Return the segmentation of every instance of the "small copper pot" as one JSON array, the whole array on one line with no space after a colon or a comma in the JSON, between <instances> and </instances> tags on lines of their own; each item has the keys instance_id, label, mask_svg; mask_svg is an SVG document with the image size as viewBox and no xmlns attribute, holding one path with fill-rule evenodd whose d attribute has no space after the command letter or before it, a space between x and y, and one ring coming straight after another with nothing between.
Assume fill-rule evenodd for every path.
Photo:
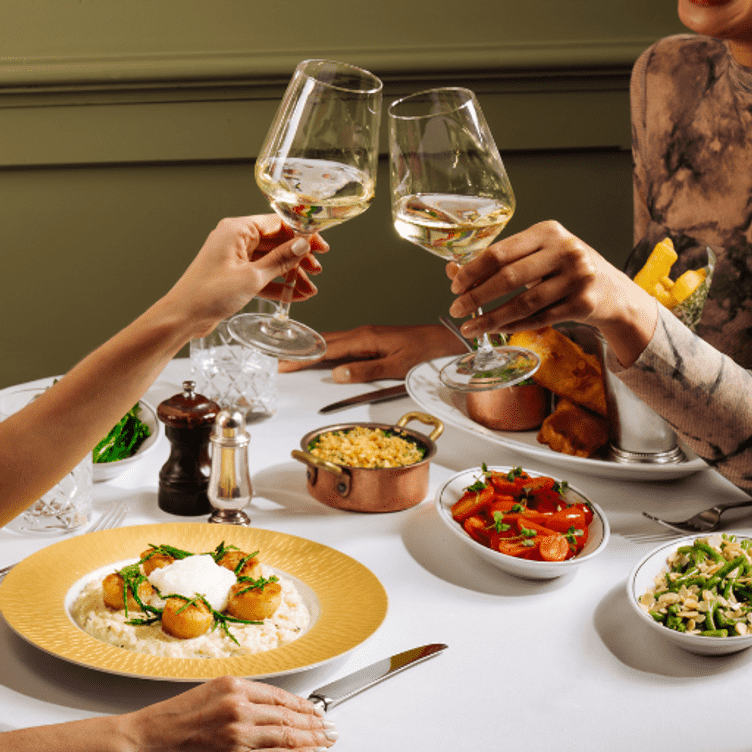
<instances>
[{"instance_id":1,"label":"small copper pot","mask_svg":"<svg viewBox=\"0 0 752 752\"><path fill-rule=\"evenodd\" d=\"M421 412L411 412L402 416L395 425L372 423L353 423L328 426L306 434L301 440L302 450L292 450L292 457L307 465L308 492L317 500L334 508L364 512L387 512L403 510L418 504L427 496L429 483L429 462L436 452L435 441L445 428L439 419ZM426 450L423 459L415 464L393 468L363 468L340 465L322 460L307 451L310 443L320 435L332 431L346 430L358 426L392 431L415 441ZM412 420L417 420L425 424L435 426L429 437L404 427Z\"/></svg>"},{"instance_id":2,"label":"small copper pot","mask_svg":"<svg viewBox=\"0 0 752 752\"><path fill-rule=\"evenodd\" d=\"M536 384L506 387L487 391L468 392L466 396L466 404L468 415L472 420L491 429L507 431L524 431L538 428L550 411L551 396L545 388Z\"/></svg>"}]
</instances>

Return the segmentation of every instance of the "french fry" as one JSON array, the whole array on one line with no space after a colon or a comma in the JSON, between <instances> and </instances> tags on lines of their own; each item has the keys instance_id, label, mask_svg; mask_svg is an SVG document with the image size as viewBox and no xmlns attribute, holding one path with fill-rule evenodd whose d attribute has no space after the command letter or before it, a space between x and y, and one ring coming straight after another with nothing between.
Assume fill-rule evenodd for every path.
<instances>
[{"instance_id":1,"label":"french fry","mask_svg":"<svg viewBox=\"0 0 752 752\"><path fill-rule=\"evenodd\" d=\"M675 303L671 295L671 293L662 282L658 282L654 285L653 290L649 291L660 303L669 308Z\"/></svg>"},{"instance_id":2,"label":"french fry","mask_svg":"<svg viewBox=\"0 0 752 752\"><path fill-rule=\"evenodd\" d=\"M687 299L706 279L707 273L703 268L698 270L687 270L678 278L672 287L669 294L672 302L668 307L671 308Z\"/></svg>"},{"instance_id":3,"label":"french fry","mask_svg":"<svg viewBox=\"0 0 752 752\"><path fill-rule=\"evenodd\" d=\"M664 277L668 277L671 267L678 257L670 238L666 238L656 244L645 264L635 277L633 281L651 294L655 285Z\"/></svg>"}]
</instances>

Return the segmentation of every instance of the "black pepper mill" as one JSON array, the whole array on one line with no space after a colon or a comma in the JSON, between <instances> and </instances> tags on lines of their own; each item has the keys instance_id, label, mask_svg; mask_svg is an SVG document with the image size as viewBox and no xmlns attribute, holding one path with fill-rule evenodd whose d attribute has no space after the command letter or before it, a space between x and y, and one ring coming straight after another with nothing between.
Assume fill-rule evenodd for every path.
<instances>
[{"instance_id":1,"label":"black pepper mill","mask_svg":"<svg viewBox=\"0 0 752 752\"><path fill-rule=\"evenodd\" d=\"M158 504L161 509L172 514L191 516L208 514L212 509L207 493L211 464L208 448L213 425L220 408L218 404L195 392L195 381L183 381L184 391L160 403L157 411L159 419L165 424L165 433L171 444L171 454L159 473Z\"/></svg>"}]
</instances>

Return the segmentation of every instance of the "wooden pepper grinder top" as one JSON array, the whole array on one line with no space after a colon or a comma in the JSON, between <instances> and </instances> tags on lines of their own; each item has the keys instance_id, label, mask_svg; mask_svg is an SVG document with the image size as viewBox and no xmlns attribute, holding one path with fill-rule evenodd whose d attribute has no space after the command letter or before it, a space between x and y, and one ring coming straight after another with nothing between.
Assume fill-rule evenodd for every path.
<instances>
[{"instance_id":1,"label":"wooden pepper grinder top","mask_svg":"<svg viewBox=\"0 0 752 752\"><path fill-rule=\"evenodd\" d=\"M171 454L159 473L158 504L161 509L172 514L191 516L208 514L212 509L207 493L211 464L208 448L210 437L216 417L220 410L219 405L200 394L195 393L195 381L183 381L184 391L160 403L157 412L159 418L165 425L165 433L171 444Z\"/></svg>"}]
</instances>

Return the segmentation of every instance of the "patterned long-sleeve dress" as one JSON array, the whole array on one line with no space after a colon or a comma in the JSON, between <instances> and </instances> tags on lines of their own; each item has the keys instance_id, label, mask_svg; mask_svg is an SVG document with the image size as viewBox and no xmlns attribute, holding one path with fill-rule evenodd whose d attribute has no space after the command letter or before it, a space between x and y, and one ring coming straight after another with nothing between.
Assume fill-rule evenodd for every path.
<instances>
[{"instance_id":1,"label":"patterned long-sleeve dress","mask_svg":"<svg viewBox=\"0 0 752 752\"><path fill-rule=\"evenodd\" d=\"M752 368L752 71L735 63L725 43L702 36L682 35L661 40L643 53L634 67L631 88L635 205L635 250L626 268L633 276L658 240L670 235L680 256L674 269L703 267L709 244L717 255L714 277L700 323L694 335L662 306L655 337L632 368L613 370L636 393L668 420L692 449L736 485L752 492L752 376L746 369Z\"/></svg>"}]
</instances>

